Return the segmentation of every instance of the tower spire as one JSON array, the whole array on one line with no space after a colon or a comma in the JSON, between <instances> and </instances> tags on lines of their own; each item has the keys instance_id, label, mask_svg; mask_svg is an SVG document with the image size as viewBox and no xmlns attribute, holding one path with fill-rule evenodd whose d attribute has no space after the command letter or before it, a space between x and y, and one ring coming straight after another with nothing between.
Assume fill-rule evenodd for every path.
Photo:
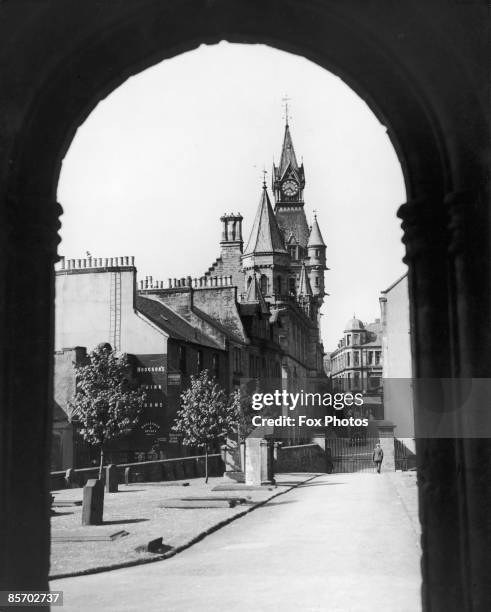
<instances>
[{"instance_id":1,"label":"tower spire","mask_svg":"<svg viewBox=\"0 0 491 612\"><path fill-rule=\"evenodd\" d=\"M285 126L288 126L289 124L288 102L292 100L285 94L285 95L282 99L283 104L284 102L285 114Z\"/></svg>"},{"instance_id":2,"label":"tower spire","mask_svg":"<svg viewBox=\"0 0 491 612\"><path fill-rule=\"evenodd\" d=\"M245 251L244 255L255 253L286 253L283 239L270 203L265 180L263 182L261 196L255 219Z\"/></svg>"}]
</instances>

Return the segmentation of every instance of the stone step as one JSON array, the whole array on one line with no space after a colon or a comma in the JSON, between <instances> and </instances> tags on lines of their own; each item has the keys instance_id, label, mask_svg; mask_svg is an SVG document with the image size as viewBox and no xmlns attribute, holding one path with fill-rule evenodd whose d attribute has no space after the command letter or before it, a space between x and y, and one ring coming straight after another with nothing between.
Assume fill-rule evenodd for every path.
<instances>
[{"instance_id":1,"label":"stone step","mask_svg":"<svg viewBox=\"0 0 491 612\"><path fill-rule=\"evenodd\" d=\"M212 491L264 491L266 490L271 491L276 487L268 486L270 487L257 485L247 485L239 483L228 483L226 484L221 484L216 486L212 488Z\"/></svg>"}]
</instances>

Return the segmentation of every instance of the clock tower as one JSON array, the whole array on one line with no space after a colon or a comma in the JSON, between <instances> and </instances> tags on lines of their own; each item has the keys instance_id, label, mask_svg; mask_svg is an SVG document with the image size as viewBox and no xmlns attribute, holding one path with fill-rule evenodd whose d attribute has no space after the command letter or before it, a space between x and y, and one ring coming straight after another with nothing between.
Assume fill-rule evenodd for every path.
<instances>
[{"instance_id":1,"label":"clock tower","mask_svg":"<svg viewBox=\"0 0 491 612\"><path fill-rule=\"evenodd\" d=\"M310 229L305 215L303 194L305 185L305 177L303 164L298 164L293 144L287 117L279 165L273 164L272 177L272 187L275 205L274 210L276 219L279 227L282 232L286 246L292 262L292 274L288 285L297 292L299 289L300 275L303 262L308 258L308 245Z\"/></svg>"}]
</instances>

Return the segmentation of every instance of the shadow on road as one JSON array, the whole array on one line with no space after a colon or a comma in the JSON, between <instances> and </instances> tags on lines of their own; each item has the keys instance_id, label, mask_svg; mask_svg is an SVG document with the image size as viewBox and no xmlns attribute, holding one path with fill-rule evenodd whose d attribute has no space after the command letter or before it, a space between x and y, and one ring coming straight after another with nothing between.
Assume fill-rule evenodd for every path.
<instances>
[{"instance_id":1,"label":"shadow on road","mask_svg":"<svg viewBox=\"0 0 491 612\"><path fill-rule=\"evenodd\" d=\"M117 520L103 521L103 525L114 525L123 524L136 523L143 522L151 520L147 518L137 518L135 519L127 519Z\"/></svg>"}]
</instances>

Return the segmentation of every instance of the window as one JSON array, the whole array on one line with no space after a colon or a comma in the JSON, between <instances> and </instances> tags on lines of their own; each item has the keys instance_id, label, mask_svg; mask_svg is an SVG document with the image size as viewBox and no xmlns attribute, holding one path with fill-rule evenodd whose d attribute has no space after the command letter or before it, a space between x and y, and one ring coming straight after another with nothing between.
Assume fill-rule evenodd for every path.
<instances>
[{"instance_id":1,"label":"window","mask_svg":"<svg viewBox=\"0 0 491 612\"><path fill-rule=\"evenodd\" d=\"M318 287L319 287L319 277L316 276L315 279L315 286Z\"/></svg>"},{"instance_id":2,"label":"window","mask_svg":"<svg viewBox=\"0 0 491 612\"><path fill-rule=\"evenodd\" d=\"M373 353L372 351L368 351L367 354L367 361L368 365L372 365L373 363Z\"/></svg>"},{"instance_id":3,"label":"window","mask_svg":"<svg viewBox=\"0 0 491 612\"><path fill-rule=\"evenodd\" d=\"M202 371L203 367L203 352L200 350L198 350L197 353L197 373L199 373Z\"/></svg>"},{"instance_id":4,"label":"window","mask_svg":"<svg viewBox=\"0 0 491 612\"><path fill-rule=\"evenodd\" d=\"M253 355L249 355L249 375L251 378L255 378L257 374L256 375L255 363L255 359Z\"/></svg>"},{"instance_id":5,"label":"window","mask_svg":"<svg viewBox=\"0 0 491 612\"><path fill-rule=\"evenodd\" d=\"M375 351L375 365L380 365L381 351Z\"/></svg>"},{"instance_id":6,"label":"window","mask_svg":"<svg viewBox=\"0 0 491 612\"><path fill-rule=\"evenodd\" d=\"M212 365L213 375L217 380L219 376L219 358L218 354L214 354L212 360Z\"/></svg>"},{"instance_id":7,"label":"window","mask_svg":"<svg viewBox=\"0 0 491 612\"><path fill-rule=\"evenodd\" d=\"M289 281L289 289L290 293L295 294L296 286L295 278L290 278Z\"/></svg>"},{"instance_id":8,"label":"window","mask_svg":"<svg viewBox=\"0 0 491 612\"><path fill-rule=\"evenodd\" d=\"M182 375L186 375L187 371L186 364L186 349L184 346L180 345L178 350L179 370L180 370Z\"/></svg>"},{"instance_id":9,"label":"window","mask_svg":"<svg viewBox=\"0 0 491 612\"><path fill-rule=\"evenodd\" d=\"M320 250L319 249L315 249L315 257L318 258L319 258L320 254Z\"/></svg>"},{"instance_id":10,"label":"window","mask_svg":"<svg viewBox=\"0 0 491 612\"><path fill-rule=\"evenodd\" d=\"M347 353L346 357L347 359L347 366L350 366L350 353Z\"/></svg>"},{"instance_id":11,"label":"window","mask_svg":"<svg viewBox=\"0 0 491 612\"><path fill-rule=\"evenodd\" d=\"M347 347L348 346L351 344L351 336L349 333L346 338Z\"/></svg>"},{"instance_id":12,"label":"window","mask_svg":"<svg viewBox=\"0 0 491 612\"><path fill-rule=\"evenodd\" d=\"M359 344L359 334L354 334L353 337L353 344Z\"/></svg>"},{"instance_id":13,"label":"window","mask_svg":"<svg viewBox=\"0 0 491 612\"><path fill-rule=\"evenodd\" d=\"M359 366L359 352L357 351L353 353L354 361L354 366Z\"/></svg>"},{"instance_id":14,"label":"window","mask_svg":"<svg viewBox=\"0 0 491 612\"><path fill-rule=\"evenodd\" d=\"M360 387L360 376L359 372L355 372L354 375L354 388L357 389Z\"/></svg>"},{"instance_id":15,"label":"window","mask_svg":"<svg viewBox=\"0 0 491 612\"><path fill-rule=\"evenodd\" d=\"M238 347L234 347L233 352L233 356L234 362L233 366L234 370L234 373L240 373L241 371L241 352L239 348Z\"/></svg>"},{"instance_id":16,"label":"window","mask_svg":"<svg viewBox=\"0 0 491 612\"><path fill-rule=\"evenodd\" d=\"M277 278L277 291L278 295L281 295L282 293L282 288L283 290L282 283L282 279L279 275Z\"/></svg>"},{"instance_id":17,"label":"window","mask_svg":"<svg viewBox=\"0 0 491 612\"><path fill-rule=\"evenodd\" d=\"M261 275L260 282L260 288L263 295L267 295L268 293L268 280L266 276L265 275Z\"/></svg>"},{"instance_id":18,"label":"window","mask_svg":"<svg viewBox=\"0 0 491 612\"><path fill-rule=\"evenodd\" d=\"M370 377L369 380L369 388L372 389L376 389L380 387L381 385L381 378L379 377Z\"/></svg>"}]
</instances>

